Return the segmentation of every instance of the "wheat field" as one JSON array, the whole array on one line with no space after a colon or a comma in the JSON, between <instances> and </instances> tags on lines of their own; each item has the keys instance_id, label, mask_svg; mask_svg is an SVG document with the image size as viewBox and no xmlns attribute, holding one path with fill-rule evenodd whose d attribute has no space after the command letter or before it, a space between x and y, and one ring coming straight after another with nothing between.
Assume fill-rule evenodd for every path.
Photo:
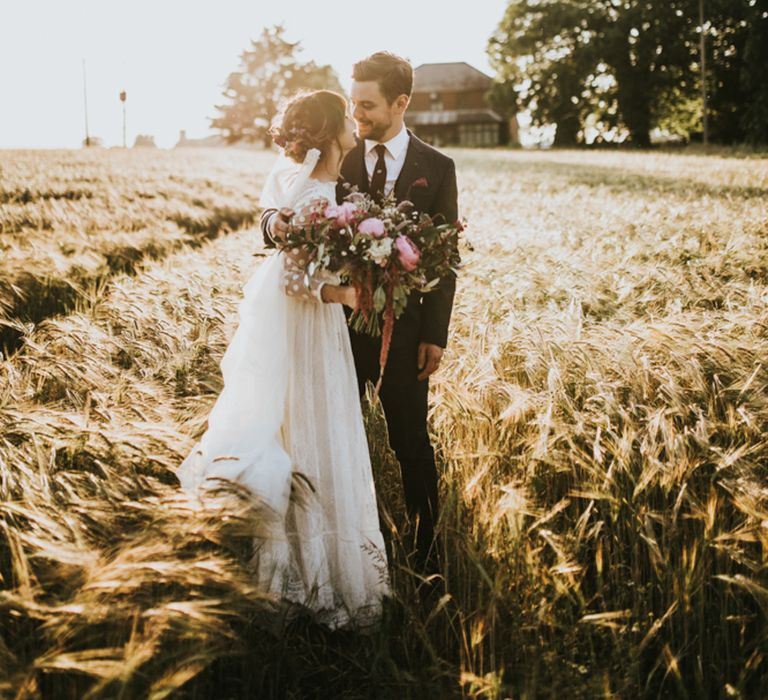
<instances>
[{"instance_id":1,"label":"wheat field","mask_svg":"<svg viewBox=\"0 0 768 700\"><path fill-rule=\"evenodd\" d=\"M455 150L462 214L468 221L449 348L432 385L430 424L441 473L439 531L447 594L429 610L420 607L399 541L405 519L398 473L376 401L365 408L382 520L396 545L391 567L394 591L380 630L370 635L328 631L301 617L281 627L246 570L249 544L260 523L259 508L237 484L223 484L203 509L180 494L173 472L200 434L222 383L218 364L234 329L242 285L263 257L256 229L258 195L273 155L256 151L134 152L2 152L0 156L0 390L0 697L21 698L758 698L768 696L768 166L766 158L658 152Z\"/></svg>"}]
</instances>

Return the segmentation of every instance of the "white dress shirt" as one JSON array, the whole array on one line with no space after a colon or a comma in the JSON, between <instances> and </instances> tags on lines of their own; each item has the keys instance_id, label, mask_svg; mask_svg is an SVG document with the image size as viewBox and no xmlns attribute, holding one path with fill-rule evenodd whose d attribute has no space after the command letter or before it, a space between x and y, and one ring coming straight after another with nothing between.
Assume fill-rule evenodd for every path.
<instances>
[{"instance_id":1,"label":"white dress shirt","mask_svg":"<svg viewBox=\"0 0 768 700\"><path fill-rule=\"evenodd\" d=\"M386 166L387 174L384 190L384 196L390 194L401 171L404 163L410 138L404 124L399 133L386 142L365 139L365 162L369 183L373 174L378 157L375 148L379 143L383 143L386 148L384 157Z\"/></svg>"}]
</instances>

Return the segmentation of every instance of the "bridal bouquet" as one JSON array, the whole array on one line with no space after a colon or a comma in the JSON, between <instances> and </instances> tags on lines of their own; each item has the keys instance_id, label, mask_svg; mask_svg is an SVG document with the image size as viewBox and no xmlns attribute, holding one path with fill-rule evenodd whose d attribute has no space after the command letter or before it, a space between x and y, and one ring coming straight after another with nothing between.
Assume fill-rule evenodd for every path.
<instances>
[{"instance_id":1,"label":"bridal bouquet","mask_svg":"<svg viewBox=\"0 0 768 700\"><path fill-rule=\"evenodd\" d=\"M412 202L406 201L397 204L392 194L379 204L366 194L353 192L339 205L317 200L294 216L288 235L279 243L279 247L302 252L302 257L307 260L306 273L309 279L319 268L338 273L344 283L354 286L357 292L358 308L349 318L349 323L356 331L382 337L380 364L382 375L388 354L394 322L405 310L410 292L417 290L426 294L438 285L440 278L457 269L459 264L458 237L463 228L460 222L440 222L424 213L415 212ZM423 178L413 183L412 187L425 185Z\"/></svg>"}]
</instances>

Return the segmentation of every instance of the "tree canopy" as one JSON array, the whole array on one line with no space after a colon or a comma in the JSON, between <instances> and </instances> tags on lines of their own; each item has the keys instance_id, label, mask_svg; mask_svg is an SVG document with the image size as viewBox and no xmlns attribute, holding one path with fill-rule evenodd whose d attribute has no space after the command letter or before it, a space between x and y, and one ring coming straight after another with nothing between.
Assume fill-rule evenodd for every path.
<instances>
[{"instance_id":1,"label":"tree canopy","mask_svg":"<svg viewBox=\"0 0 768 700\"><path fill-rule=\"evenodd\" d=\"M242 140L250 142L261 141L267 146L271 143L268 129L279 108L281 102L301 89L330 89L342 92L336 73L329 65L317 65L314 61L302 62L296 57L300 50L300 44L287 41L284 37L284 27L278 26L271 28L265 28L258 40L252 40L249 48L242 52L240 59L240 69L230 74L226 80L224 94L227 99L225 104L214 106L221 114L211 120L211 127L221 130L227 142L232 143Z\"/></svg>"},{"instance_id":2,"label":"tree canopy","mask_svg":"<svg viewBox=\"0 0 768 700\"><path fill-rule=\"evenodd\" d=\"M557 124L555 145L573 145L584 141L587 123L601 133L625 132L632 143L647 147L654 127L686 136L701 129L701 88L699 0L511 0L487 47L490 59L502 81L513 81L521 104L530 110L535 125ZM755 0L706 0L705 31L707 50L707 88L713 137L721 141L765 141L768 92L765 79L768 15Z\"/></svg>"}]
</instances>

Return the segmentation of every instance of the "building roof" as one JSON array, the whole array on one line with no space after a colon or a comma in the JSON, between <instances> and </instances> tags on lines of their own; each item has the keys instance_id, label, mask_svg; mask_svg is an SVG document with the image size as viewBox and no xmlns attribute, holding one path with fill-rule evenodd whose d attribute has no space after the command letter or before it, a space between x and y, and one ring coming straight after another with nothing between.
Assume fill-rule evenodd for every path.
<instances>
[{"instance_id":1,"label":"building roof","mask_svg":"<svg viewBox=\"0 0 768 700\"><path fill-rule=\"evenodd\" d=\"M408 126L416 126L446 124L476 124L499 123L504 122L503 118L491 109L462 109L460 110L420 111L408 111L405 115L405 120Z\"/></svg>"},{"instance_id":2,"label":"building roof","mask_svg":"<svg viewBox=\"0 0 768 700\"><path fill-rule=\"evenodd\" d=\"M414 79L413 92L427 92L447 90L489 89L493 82L492 78L465 62L452 62L450 63L436 63L422 64L414 69Z\"/></svg>"}]
</instances>

